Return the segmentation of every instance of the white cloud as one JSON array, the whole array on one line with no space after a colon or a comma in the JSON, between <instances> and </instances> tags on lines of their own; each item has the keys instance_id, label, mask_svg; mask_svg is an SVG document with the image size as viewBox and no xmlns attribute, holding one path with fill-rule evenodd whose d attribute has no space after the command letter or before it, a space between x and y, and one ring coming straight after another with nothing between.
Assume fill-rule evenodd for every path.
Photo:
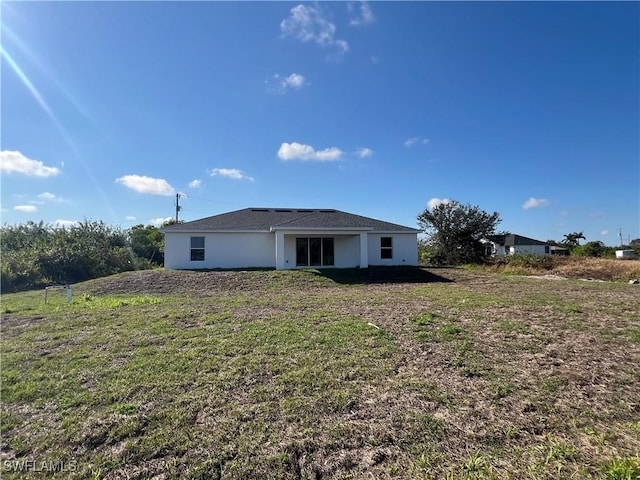
<instances>
[{"instance_id":1,"label":"white cloud","mask_svg":"<svg viewBox=\"0 0 640 480\"><path fill-rule=\"evenodd\" d=\"M39 193L38 197L44 200L53 201L57 199L57 197L53 194L48 192L44 192L40 194Z\"/></svg>"},{"instance_id":2,"label":"white cloud","mask_svg":"<svg viewBox=\"0 0 640 480\"><path fill-rule=\"evenodd\" d=\"M373 150L365 147L361 147L356 151L356 155L361 158L365 158L370 157L373 155Z\"/></svg>"},{"instance_id":3,"label":"white cloud","mask_svg":"<svg viewBox=\"0 0 640 480\"><path fill-rule=\"evenodd\" d=\"M343 152L339 149L335 147L331 147L317 152L312 146L294 142L290 143L281 143L278 153L278 157L282 160L287 161L297 160L302 161L316 161L323 162L340 160L342 156Z\"/></svg>"},{"instance_id":4,"label":"white cloud","mask_svg":"<svg viewBox=\"0 0 640 480\"><path fill-rule=\"evenodd\" d=\"M610 233L609 232L608 230L604 230L600 232L602 236L606 236Z\"/></svg>"},{"instance_id":5,"label":"white cloud","mask_svg":"<svg viewBox=\"0 0 640 480\"><path fill-rule=\"evenodd\" d=\"M53 224L57 227L69 227L78 225L79 223L78 221L61 219L57 219Z\"/></svg>"},{"instance_id":6,"label":"white cloud","mask_svg":"<svg viewBox=\"0 0 640 480\"><path fill-rule=\"evenodd\" d=\"M140 193L169 196L175 193L174 189L166 180L136 175L126 175L116 179L116 182L121 184Z\"/></svg>"},{"instance_id":7,"label":"white cloud","mask_svg":"<svg viewBox=\"0 0 640 480\"><path fill-rule=\"evenodd\" d=\"M328 47L335 48L338 56L341 56L349 50L349 46L346 41L335 38L336 28L334 24L326 19L318 9L300 4L290 10L291 16L283 20L280 24L281 33L285 36L290 36L304 42L313 42L323 47Z\"/></svg>"},{"instance_id":8,"label":"white cloud","mask_svg":"<svg viewBox=\"0 0 640 480\"><path fill-rule=\"evenodd\" d=\"M404 145L404 146L408 148L413 146L417 144L427 145L430 141L429 139L418 136L414 137L412 137L405 140Z\"/></svg>"},{"instance_id":9,"label":"white cloud","mask_svg":"<svg viewBox=\"0 0 640 480\"><path fill-rule=\"evenodd\" d=\"M173 217L166 217L164 218L155 218L150 220L149 223L155 226L159 227L163 225L165 223L169 221L173 220Z\"/></svg>"},{"instance_id":10,"label":"white cloud","mask_svg":"<svg viewBox=\"0 0 640 480\"><path fill-rule=\"evenodd\" d=\"M198 179L195 179L191 181L188 185L190 188L195 188L193 189L200 188L202 185L202 181Z\"/></svg>"},{"instance_id":11,"label":"white cloud","mask_svg":"<svg viewBox=\"0 0 640 480\"><path fill-rule=\"evenodd\" d=\"M19 206L14 206L14 210L26 213L32 213L37 211L37 207L33 205L17 205Z\"/></svg>"},{"instance_id":12,"label":"white cloud","mask_svg":"<svg viewBox=\"0 0 640 480\"><path fill-rule=\"evenodd\" d=\"M127 215L129 216L125 216L125 220L128 221L136 221L136 217L135 216Z\"/></svg>"},{"instance_id":13,"label":"white cloud","mask_svg":"<svg viewBox=\"0 0 640 480\"><path fill-rule=\"evenodd\" d=\"M349 51L349 45L347 41L343 40L335 40L335 45L338 49L337 53L336 51L336 56L337 58L341 58L345 53Z\"/></svg>"},{"instance_id":14,"label":"white cloud","mask_svg":"<svg viewBox=\"0 0 640 480\"><path fill-rule=\"evenodd\" d=\"M523 204L522 208L526 210L532 208L536 208L548 206L550 204L549 200L545 199L538 199L531 197Z\"/></svg>"},{"instance_id":15,"label":"white cloud","mask_svg":"<svg viewBox=\"0 0 640 480\"><path fill-rule=\"evenodd\" d=\"M0 171L7 173L21 173L29 176L44 177L54 176L60 173L59 169L55 167L45 166L43 162L34 160L28 158L18 151L2 151L0 154Z\"/></svg>"},{"instance_id":16,"label":"white cloud","mask_svg":"<svg viewBox=\"0 0 640 480\"><path fill-rule=\"evenodd\" d=\"M305 80L304 76L301 75L296 73L292 73L282 81L289 87L295 88L297 89L301 88L306 85L305 84Z\"/></svg>"},{"instance_id":17,"label":"white cloud","mask_svg":"<svg viewBox=\"0 0 640 480\"><path fill-rule=\"evenodd\" d=\"M359 7L357 10L353 3L348 3L348 9L350 13L356 10L358 15L350 20L350 25L355 26L361 26L370 24L374 22L374 16L370 6L367 1L361 1Z\"/></svg>"},{"instance_id":18,"label":"white cloud","mask_svg":"<svg viewBox=\"0 0 640 480\"><path fill-rule=\"evenodd\" d=\"M69 200L63 198L49 192L45 192L38 194L36 197L44 201L55 202L69 202Z\"/></svg>"},{"instance_id":19,"label":"white cloud","mask_svg":"<svg viewBox=\"0 0 640 480\"><path fill-rule=\"evenodd\" d=\"M215 168L210 172L211 176L219 176L235 180L245 180L254 181L254 178L246 175L243 171L238 169L219 168Z\"/></svg>"},{"instance_id":20,"label":"white cloud","mask_svg":"<svg viewBox=\"0 0 640 480\"><path fill-rule=\"evenodd\" d=\"M438 206L442 204L446 204L451 202L451 200L446 198L442 199L434 197L435 198L431 198L427 203L428 210L432 210Z\"/></svg>"},{"instance_id":21,"label":"white cloud","mask_svg":"<svg viewBox=\"0 0 640 480\"><path fill-rule=\"evenodd\" d=\"M59 197L49 192L44 192L37 195L37 200L29 200L29 204L34 205L43 205L49 202L70 202L69 200Z\"/></svg>"},{"instance_id":22,"label":"white cloud","mask_svg":"<svg viewBox=\"0 0 640 480\"><path fill-rule=\"evenodd\" d=\"M589 213L589 218L601 218L605 216L606 215L602 212L594 212L590 214Z\"/></svg>"},{"instance_id":23,"label":"white cloud","mask_svg":"<svg viewBox=\"0 0 640 480\"><path fill-rule=\"evenodd\" d=\"M272 79L266 82L268 86L268 89L271 93L283 95L290 89L299 90L309 85L306 79L303 75L297 73L293 73L288 76L284 77L278 74L274 74Z\"/></svg>"}]
</instances>

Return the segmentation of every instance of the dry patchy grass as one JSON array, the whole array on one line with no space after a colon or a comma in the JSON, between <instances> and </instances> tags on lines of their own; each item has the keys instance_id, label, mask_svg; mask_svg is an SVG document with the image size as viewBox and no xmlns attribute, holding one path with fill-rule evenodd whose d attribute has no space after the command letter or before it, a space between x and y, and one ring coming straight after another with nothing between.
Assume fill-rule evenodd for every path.
<instances>
[{"instance_id":1,"label":"dry patchy grass","mask_svg":"<svg viewBox=\"0 0 640 480\"><path fill-rule=\"evenodd\" d=\"M637 478L640 473L640 327L640 287L623 283L560 281L477 273L456 269L369 270L363 271L135 272L77 285L71 305L59 298L44 307L40 291L2 297L2 432L3 478L224 478L429 478L474 479ZM72 471L50 472L56 468L15 472L28 461Z\"/></svg>"},{"instance_id":2,"label":"dry patchy grass","mask_svg":"<svg viewBox=\"0 0 640 480\"><path fill-rule=\"evenodd\" d=\"M499 260L487 266L473 268L500 273L522 275L555 275L567 278L587 279L609 281L627 281L635 279L640 280L640 260L625 260L582 257L544 257L537 256L528 258L523 258L521 262L507 262Z\"/></svg>"},{"instance_id":3,"label":"dry patchy grass","mask_svg":"<svg viewBox=\"0 0 640 480\"><path fill-rule=\"evenodd\" d=\"M640 260L622 260L591 258L569 258L560 260L554 270L557 274L573 278L592 278L604 280L622 281L626 281L634 279L640 279Z\"/></svg>"}]
</instances>

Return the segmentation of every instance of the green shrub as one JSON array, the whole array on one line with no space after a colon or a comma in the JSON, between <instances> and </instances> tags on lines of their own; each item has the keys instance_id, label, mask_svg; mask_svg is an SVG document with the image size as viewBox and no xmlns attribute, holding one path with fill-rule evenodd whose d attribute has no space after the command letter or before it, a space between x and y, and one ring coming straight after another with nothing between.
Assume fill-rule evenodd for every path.
<instances>
[{"instance_id":1,"label":"green shrub","mask_svg":"<svg viewBox=\"0 0 640 480\"><path fill-rule=\"evenodd\" d=\"M615 253L616 247L609 247L605 246L603 242L597 241L593 241L585 244L574 247L571 251L571 256L591 257L602 258L615 258Z\"/></svg>"},{"instance_id":2,"label":"green shrub","mask_svg":"<svg viewBox=\"0 0 640 480\"><path fill-rule=\"evenodd\" d=\"M503 267L506 266L527 269L540 269L549 270L554 267L554 258L548 255L542 255L519 253L514 255L509 255L501 257L497 257L491 260L494 265Z\"/></svg>"},{"instance_id":3,"label":"green shrub","mask_svg":"<svg viewBox=\"0 0 640 480\"><path fill-rule=\"evenodd\" d=\"M161 244L161 234L156 227L136 228L137 236L107 225L103 222L85 221L71 227L57 228L40 223L31 222L15 226L5 226L0 229L0 242L2 246L2 256L0 260L1 286L3 291L17 291L54 283L73 283L135 269L154 268L162 257L158 254ZM147 250L135 247L141 243L140 238L147 241Z\"/></svg>"},{"instance_id":4,"label":"green shrub","mask_svg":"<svg viewBox=\"0 0 640 480\"><path fill-rule=\"evenodd\" d=\"M16 291L36 286L43 285L46 281L37 265L34 264L32 253L27 251L17 252L3 252L0 261L0 283L2 292L12 291Z\"/></svg>"}]
</instances>

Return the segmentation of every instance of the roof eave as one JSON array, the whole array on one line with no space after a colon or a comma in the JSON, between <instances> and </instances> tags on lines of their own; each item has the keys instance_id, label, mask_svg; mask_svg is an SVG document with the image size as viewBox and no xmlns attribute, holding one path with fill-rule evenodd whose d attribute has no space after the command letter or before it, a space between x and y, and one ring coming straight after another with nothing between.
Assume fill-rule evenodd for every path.
<instances>
[{"instance_id":1,"label":"roof eave","mask_svg":"<svg viewBox=\"0 0 640 480\"><path fill-rule=\"evenodd\" d=\"M171 229L167 230L163 229L159 230L163 233L228 233L269 233L271 230L259 229L215 229L199 227L200 228L186 229Z\"/></svg>"},{"instance_id":2,"label":"roof eave","mask_svg":"<svg viewBox=\"0 0 640 480\"><path fill-rule=\"evenodd\" d=\"M372 227L309 227L301 226L297 227L291 226L271 226L269 232L284 231L361 231L366 232L374 230Z\"/></svg>"}]
</instances>

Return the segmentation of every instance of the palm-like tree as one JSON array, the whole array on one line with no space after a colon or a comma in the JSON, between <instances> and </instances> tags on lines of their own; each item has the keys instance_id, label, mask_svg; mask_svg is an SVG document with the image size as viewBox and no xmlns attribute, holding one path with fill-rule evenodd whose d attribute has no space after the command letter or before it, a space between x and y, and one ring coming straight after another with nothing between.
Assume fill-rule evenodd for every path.
<instances>
[{"instance_id":1,"label":"palm-like tree","mask_svg":"<svg viewBox=\"0 0 640 480\"><path fill-rule=\"evenodd\" d=\"M585 240L586 238L583 233L584 232L572 232L574 233L569 233L564 235L565 238L564 243L571 246L575 246L579 245L579 241L580 239Z\"/></svg>"}]
</instances>

